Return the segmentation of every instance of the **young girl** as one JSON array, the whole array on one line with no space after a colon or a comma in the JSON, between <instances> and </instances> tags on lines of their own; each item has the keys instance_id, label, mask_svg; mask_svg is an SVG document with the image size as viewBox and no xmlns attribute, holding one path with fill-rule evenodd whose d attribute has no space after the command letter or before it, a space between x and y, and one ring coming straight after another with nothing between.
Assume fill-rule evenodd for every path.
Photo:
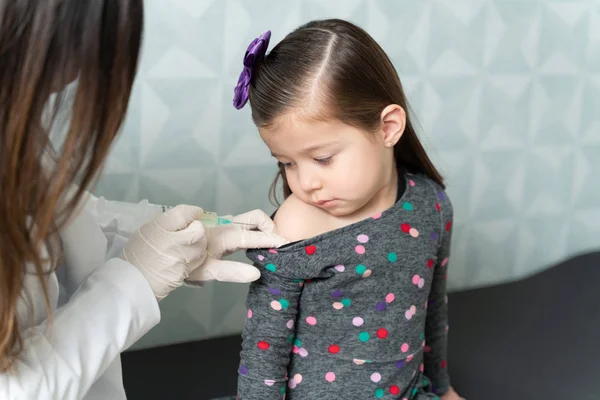
<instances>
[{"instance_id":1,"label":"young girl","mask_svg":"<svg viewBox=\"0 0 600 400\"><path fill-rule=\"evenodd\" d=\"M235 90L234 106L240 109L249 98L253 118L262 138L279 164L285 200L274 216L280 234L292 242L277 249L248 250L248 256L261 270L262 278L251 286L247 301L248 317L244 331L238 387L239 400L298 399L438 399L461 399L450 386L446 358L447 326L446 282L453 213L442 179L421 146L407 113L407 102L394 66L379 45L361 28L341 20L313 21L293 31L266 55L270 31L252 41L244 59L244 69Z\"/></svg>"}]
</instances>

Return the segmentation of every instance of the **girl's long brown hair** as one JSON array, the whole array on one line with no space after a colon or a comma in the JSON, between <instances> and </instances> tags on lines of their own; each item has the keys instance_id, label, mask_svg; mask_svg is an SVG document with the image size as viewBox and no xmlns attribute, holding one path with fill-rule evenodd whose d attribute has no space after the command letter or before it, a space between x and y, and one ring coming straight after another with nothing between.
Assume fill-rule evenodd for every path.
<instances>
[{"instance_id":1,"label":"girl's long brown hair","mask_svg":"<svg viewBox=\"0 0 600 400\"><path fill-rule=\"evenodd\" d=\"M57 262L55 251L45 258L42 249L52 250L51 241L74 212L85 190L94 180L124 119L137 67L143 24L143 0L9 0L0 2L0 220L2 224L0 231L0 373L10 370L23 347L16 311L17 302L22 293L26 266L34 270L43 287L48 309L50 309L45 276L54 269ZM51 132L61 133L61 147L54 150L48 136ZM73 183L80 185L73 195L66 195ZM71 90L60 90L76 78Z\"/></svg>"},{"instance_id":2,"label":"girl's long brown hair","mask_svg":"<svg viewBox=\"0 0 600 400\"><path fill-rule=\"evenodd\" d=\"M414 173L423 173L444 187L443 179L429 158L420 142L411 120L408 103L397 73L391 61L383 50L369 34L359 27L349 22L337 19L312 21L294 30L273 48L262 61L258 62L254 70L249 92L253 120L258 127L269 127L277 117L291 109L303 106L314 87L318 85L322 109L327 111L327 115L318 115L319 118L332 118L369 132L375 131L380 123L381 111L390 104L397 104L407 111L406 125L403 135L395 146L394 151L397 166ZM271 199L278 204L276 189L278 180L282 178L284 200L292 193L287 181L284 168L280 164L279 171L271 188Z\"/></svg>"}]
</instances>

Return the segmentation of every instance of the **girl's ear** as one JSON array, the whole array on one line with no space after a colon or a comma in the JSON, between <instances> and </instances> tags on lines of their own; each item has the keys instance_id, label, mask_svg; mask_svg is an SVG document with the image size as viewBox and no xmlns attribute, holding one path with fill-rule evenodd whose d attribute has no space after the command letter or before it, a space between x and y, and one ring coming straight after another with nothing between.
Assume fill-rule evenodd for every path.
<instances>
[{"instance_id":1,"label":"girl's ear","mask_svg":"<svg viewBox=\"0 0 600 400\"><path fill-rule=\"evenodd\" d=\"M393 147L400 139L405 129L406 123L406 113L403 108L396 104L391 104L384 109L381 113L381 136L386 147Z\"/></svg>"}]
</instances>

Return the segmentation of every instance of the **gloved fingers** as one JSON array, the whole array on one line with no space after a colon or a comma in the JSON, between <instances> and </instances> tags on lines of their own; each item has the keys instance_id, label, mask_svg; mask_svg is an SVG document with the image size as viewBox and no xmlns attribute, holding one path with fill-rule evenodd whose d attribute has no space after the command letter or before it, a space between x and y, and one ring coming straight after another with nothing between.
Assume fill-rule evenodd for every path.
<instances>
[{"instance_id":1,"label":"gloved fingers","mask_svg":"<svg viewBox=\"0 0 600 400\"><path fill-rule=\"evenodd\" d=\"M190 272L186 278L194 271L201 267L207 259L206 254L207 253L203 253L200 257L187 263Z\"/></svg>"},{"instance_id":2,"label":"gloved fingers","mask_svg":"<svg viewBox=\"0 0 600 400\"><path fill-rule=\"evenodd\" d=\"M204 282L214 280L223 282L244 283L252 282L256 280L260 277L260 273L258 269L253 266L246 263L226 260L218 260L209 256L204 264L190 273L186 281L189 284L194 284L188 282Z\"/></svg>"},{"instance_id":3,"label":"gloved fingers","mask_svg":"<svg viewBox=\"0 0 600 400\"><path fill-rule=\"evenodd\" d=\"M199 266L206 259L207 255L207 249L196 243L197 244L184 245L177 247L178 257L181 262L185 264Z\"/></svg>"},{"instance_id":4,"label":"gloved fingers","mask_svg":"<svg viewBox=\"0 0 600 400\"><path fill-rule=\"evenodd\" d=\"M232 222L241 224L238 224L242 229L247 230L257 229L263 232L275 232L275 225L271 218L263 211L259 209L254 210L232 217Z\"/></svg>"},{"instance_id":5,"label":"gloved fingers","mask_svg":"<svg viewBox=\"0 0 600 400\"><path fill-rule=\"evenodd\" d=\"M290 242L283 237L275 233L270 232L235 230L224 230L221 234L222 246L224 247L225 253L229 254L242 249L267 248L276 248L288 243Z\"/></svg>"},{"instance_id":6,"label":"gloved fingers","mask_svg":"<svg viewBox=\"0 0 600 400\"><path fill-rule=\"evenodd\" d=\"M171 233L170 236L175 244L188 245L200 243L204 247L206 247L206 229L201 221L196 220L191 222L188 226L180 230Z\"/></svg>"},{"instance_id":7,"label":"gloved fingers","mask_svg":"<svg viewBox=\"0 0 600 400\"><path fill-rule=\"evenodd\" d=\"M184 229L192 222L201 218L204 212L202 208L196 206L181 204L157 216L155 220L164 230L171 232L175 232Z\"/></svg>"}]
</instances>

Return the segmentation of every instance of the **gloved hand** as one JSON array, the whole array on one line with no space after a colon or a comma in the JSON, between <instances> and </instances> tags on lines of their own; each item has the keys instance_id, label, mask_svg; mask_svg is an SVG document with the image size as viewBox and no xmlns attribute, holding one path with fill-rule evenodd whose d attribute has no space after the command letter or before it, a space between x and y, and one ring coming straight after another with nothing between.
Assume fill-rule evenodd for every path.
<instances>
[{"instance_id":1,"label":"gloved hand","mask_svg":"<svg viewBox=\"0 0 600 400\"><path fill-rule=\"evenodd\" d=\"M199 220L203 212L202 208L186 205L180 205L156 216L137 230L130 239L122 253L121 258L137 267L147 279L157 299L160 300L167 296L170 292L183 284L183 280L188 277L189 273L204 262L207 254L207 240L205 227Z\"/></svg>"},{"instance_id":2,"label":"gloved hand","mask_svg":"<svg viewBox=\"0 0 600 400\"><path fill-rule=\"evenodd\" d=\"M206 229L207 247L208 254L205 262L198 268L192 271L189 277L185 281L186 285L201 286L203 282L214 280L232 282L251 282L257 280L260 276L260 272L254 267L246 263L226 260L221 260L221 258L240 250L254 248L275 248L289 242L275 232L275 224L267 214L257 209L240 215L223 217L233 221L234 223Z\"/></svg>"}]
</instances>

